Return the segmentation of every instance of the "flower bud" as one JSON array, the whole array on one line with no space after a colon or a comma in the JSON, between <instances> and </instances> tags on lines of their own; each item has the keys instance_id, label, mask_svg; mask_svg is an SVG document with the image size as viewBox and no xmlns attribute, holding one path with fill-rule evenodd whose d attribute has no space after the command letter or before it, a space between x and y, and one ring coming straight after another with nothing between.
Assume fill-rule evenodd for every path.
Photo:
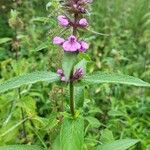
<instances>
[{"instance_id":1,"label":"flower bud","mask_svg":"<svg viewBox=\"0 0 150 150\"><path fill-rule=\"evenodd\" d=\"M58 76L59 75L61 79L61 81L66 81L65 78L65 77L64 73L62 69L58 69L57 72Z\"/></svg>"},{"instance_id":2,"label":"flower bud","mask_svg":"<svg viewBox=\"0 0 150 150\"><path fill-rule=\"evenodd\" d=\"M62 45L63 44L65 40L64 39L59 37L55 37L53 40L53 44L60 45Z\"/></svg>"},{"instance_id":3,"label":"flower bud","mask_svg":"<svg viewBox=\"0 0 150 150\"><path fill-rule=\"evenodd\" d=\"M82 27L87 27L88 25L88 23L86 19L84 18L83 18L79 21L79 25Z\"/></svg>"},{"instance_id":4,"label":"flower bud","mask_svg":"<svg viewBox=\"0 0 150 150\"><path fill-rule=\"evenodd\" d=\"M61 15L57 17L59 24L64 27L68 27L69 25L69 21L67 17L62 15Z\"/></svg>"}]
</instances>

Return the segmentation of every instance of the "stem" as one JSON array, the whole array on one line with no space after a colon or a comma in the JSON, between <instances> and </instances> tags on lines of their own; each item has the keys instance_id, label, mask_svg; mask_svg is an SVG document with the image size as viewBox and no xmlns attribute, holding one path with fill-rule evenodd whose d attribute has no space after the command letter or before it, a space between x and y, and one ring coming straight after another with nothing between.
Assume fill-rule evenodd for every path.
<instances>
[{"instance_id":1,"label":"stem","mask_svg":"<svg viewBox=\"0 0 150 150\"><path fill-rule=\"evenodd\" d=\"M70 111L73 117L75 116L74 100L74 82L72 81L71 80L69 84L70 92ZM78 18L78 14L75 13L74 16L74 23L75 25L73 27L73 35L76 36L77 34L77 30L76 23ZM73 68L70 76L70 79L73 75Z\"/></svg>"},{"instance_id":2,"label":"stem","mask_svg":"<svg viewBox=\"0 0 150 150\"><path fill-rule=\"evenodd\" d=\"M78 16L78 14L74 14L74 23L75 25L73 27L73 35L76 36L77 34L77 28L76 24Z\"/></svg>"},{"instance_id":3,"label":"stem","mask_svg":"<svg viewBox=\"0 0 150 150\"><path fill-rule=\"evenodd\" d=\"M42 138L38 132L32 120L31 119L30 117L29 121L32 127L33 128L31 128L38 138L43 146L46 148L44 149L48 149L45 143L42 139Z\"/></svg>"},{"instance_id":4,"label":"stem","mask_svg":"<svg viewBox=\"0 0 150 150\"><path fill-rule=\"evenodd\" d=\"M23 135L25 139L26 142L27 140L27 136L25 124L25 120L22 125L23 131ZM21 110L22 120L26 119L25 118L25 115L22 107Z\"/></svg>"},{"instance_id":5,"label":"stem","mask_svg":"<svg viewBox=\"0 0 150 150\"><path fill-rule=\"evenodd\" d=\"M70 110L73 117L75 115L74 104L74 86L73 81L70 81L70 86L69 84L70 88Z\"/></svg>"},{"instance_id":6,"label":"stem","mask_svg":"<svg viewBox=\"0 0 150 150\"><path fill-rule=\"evenodd\" d=\"M27 132L26 131L25 120L22 124L23 136L25 139L25 144L27 141ZM21 108L21 112L22 120L26 119L25 118L25 116L23 108ZM18 90L19 99L21 99L21 92L19 87Z\"/></svg>"}]
</instances>

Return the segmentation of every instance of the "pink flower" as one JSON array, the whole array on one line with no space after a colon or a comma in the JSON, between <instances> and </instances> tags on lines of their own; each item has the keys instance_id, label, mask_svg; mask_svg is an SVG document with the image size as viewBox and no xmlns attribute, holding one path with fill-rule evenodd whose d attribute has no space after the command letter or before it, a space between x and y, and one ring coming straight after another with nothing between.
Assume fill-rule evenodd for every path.
<instances>
[{"instance_id":1,"label":"pink flower","mask_svg":"<svg viewBox=\"0 0 150 150\"><path fill-rule=\"evenodd\" d=\"M70 52L74 52L80 49L81 47L80 43L78 42L76 37L73 35L71 35L68 39L68 40L63 43L63 49L66 51Z\"/></svg>"},{"instance_id":2,"label":"pink flower","mask_svg":"<svg viewBox=\"0 0 150 150\"><path fill-rule=\"evenodd\" d=\"M63 76L64 74L62 69L58 69L57 72L57 73L59 76Z\"/></svg>"},{"instance_id":3,"label":"pink flower","mask_svg":"<svg viewBox=\"0 0 150 150\"><path fill-rule=\"evenodd\" d=\"M80 44L81 46L79 50L80 52L84 52L89 48L89 44L84 41L80 41Z\"/></svg>"},{"instance_id":4,"label":"pink flower","mask_svg":"<svg viewBox=\"0 0 150 150\"><path fill-rule=\"evenodd\" d=\"M61 81L66 81L65 77L63 77L65 76L61 77Z\"/></svg>"},{"instance_id":5,"label":"pink flower","mask_svg":"<svg viewBox=\"0 0 150 150\"><path fill-rule=\"evenodd\" d=\"M84 18L83 18L79 21L79 25L82 27L87 27L88 25L88 23L86 19Z\"/></svg>"},{"instance_id":6,"label":"pink flower","mask_svg":"<svg viewBox=\"0 0 150 150\"><path fill-rule=\"evenodd\" d=\"M57 72L58 76L59 75L61 79L61 81L66 81L65 78L65 77L64 73L62 69L58 69Z\"/></svg>"},{"instance_id":7,"label":"pink flower","mask_svg":"<svg viewBox=\"0 0 150 150\"><path fill-rule=\"evenodd\" d=\"M66 27L69 25L69 21L67 17L62 15L61 15L57 17L58 21L61 26Z\"/></svg>"},{"instance_id":8,"label":"pink flower","mask_svg":"<svg viewBox=\"0 0 150 150\"><path fill-rule=\"evenodd\" d=\"M60 45L62 45L63 44L65 40L64 39L59 37L55 37L53 40L53 44Z\"/></svg>"}]
</instances>

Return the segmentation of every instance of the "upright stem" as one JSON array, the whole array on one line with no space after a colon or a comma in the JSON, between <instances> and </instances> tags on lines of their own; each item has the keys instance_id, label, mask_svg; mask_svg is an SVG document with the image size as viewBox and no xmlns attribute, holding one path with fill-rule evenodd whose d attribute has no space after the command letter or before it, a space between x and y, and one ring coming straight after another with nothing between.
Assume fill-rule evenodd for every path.
<instances>
[{"instance_id":1,"label":"upright stem","mask_svg":"<svg viewBox=\"0 0 150 150\"><path fill-rule=\"evenodd\" d=\"M70 110L73 117L75 115L74 104L74 86L73 81L70 81L70 85L69 83L70 89Z\"/></svg>"},{"instance_id":2,"label":"upright stem","mask_svg":"<svg viewBox=\"0 0 150 150\"><path fill-rule=\"evenodd\" d=\"M74 115L75 117L75 113L74 102L74 82L72 81L71 80L69 84L70 92L70 111L73 117ZM76 36L77 34L77 29L76 25L73 27L73 35ZM74 21L75 25L77 21L78 15L79 14L74 14ZM70 77L73 75L73 69L72 69Z\"/></svg>"},{"instance_id":3,"label":"upright stem","mask_svg":"<svg viewBox=\"0 0 150 150\"><path fill-rule=\"evenodd\" d=\"M25 139L25 144L27 141L27 132L26 131L25 120L22 124L23 136ZM21 112L22 120L26 119L25 118L25 116L23 108L21 108ZM19 99L21 99L21 92L19 87L18 90Z\"/></svg>"},{"instance_id":4,"label":"upright stem","mask_svg":"<svg viewBox=\"0 0 150 150\"><path fill-rule=\"evenodd\" d=\"M23 131L23 135L25 139L25 142L27 142L27 136L25 123L24 121L22 125ZM25 116L23 108L21 108L22 121L24 118L25 120Z\"/></svg>"}]
</instances>

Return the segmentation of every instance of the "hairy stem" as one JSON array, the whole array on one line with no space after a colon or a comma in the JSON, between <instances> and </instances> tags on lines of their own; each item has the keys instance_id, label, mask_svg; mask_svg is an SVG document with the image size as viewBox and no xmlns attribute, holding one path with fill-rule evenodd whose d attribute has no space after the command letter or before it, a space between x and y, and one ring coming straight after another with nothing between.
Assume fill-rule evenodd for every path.
<instances>
[{"instance_id":1,"label":"hairy stem","mask_svg":"<svg viewBox=\"0 0 150 150\"><path fill-rule=\"evenodd\" d=\"M70 88L70 110L73 117L75 115L74 104L74 86L73 81L70 81L70 86L69 84Z\"/></svg>"},{"instance_id":2,"label":"hairy stem","mask_svg":"<svg viewBox=\"0 0 150 150\"><path fill-rule=\"evenodd\" d=\"M27 142L27 134L26 130L25 121L22 123L23 137L25 138L25 142ZM25 116L23 108L21 108L21 112L22 120L26 119L25 118ZM18 90L19 99L21 99L21 92L19 87Z\"/></svg>"},{"instance_id":3,"label":"hairy stem","mask_svg":"<svg viewBox=\"0 0 150 150\"><path fill-rule=\"evenodd\" d=\"M25 139L26 142L27 140L27 135L26 131L25 122L23 122L22 127L23 131L23 135ZM25 119L25 116L23 108L21 108L22 121L23 120Z\"/></svg>"},{"instance_id":4,"label":"hairy stem","mask_svg":"<svg viewBox=\"0 0 150 150\"><path fill-rule=\"evenodd\" d=\"M74 101L74 82L72 81L71 80L69 84L70 92L70 111L73 117L75 114ZM75 24L73 28L73 35L76 36L77 34L77 30L76 23L78 18L78 14L74 14L74 24ZM70 77L70 79L73 75L73 69L72 67L72 71Z\"/></svg>"}]
</instances>

